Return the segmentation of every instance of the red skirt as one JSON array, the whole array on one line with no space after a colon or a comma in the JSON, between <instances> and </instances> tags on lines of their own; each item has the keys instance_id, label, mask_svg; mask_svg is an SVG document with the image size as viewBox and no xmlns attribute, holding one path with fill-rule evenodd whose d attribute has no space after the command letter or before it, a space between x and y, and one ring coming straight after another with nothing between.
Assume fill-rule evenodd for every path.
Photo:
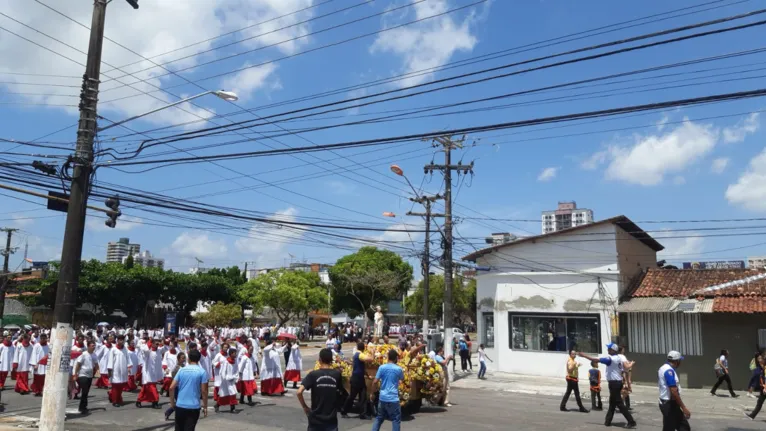
<instances>
[{"instance_id":1,"label":"red skirt","mask_svg":"<svg viewBox=\"0 0 766 431\"><path fill-rule=\"evenodd\" d=\"M159 402L159 394L155 383L147 383L142 386L137 398L137 402L147 402L152 403Z\"/></svg>"},{"instance_id":2,"label":"red skirt","mask_svg":"<svg viewBox=\"0 0 766 431\"><path fill-rule=\"evenodd\" d=\"M126 389L127 385L126 383L112 383L112 386L110 390L108 395L109 401L113 404L123 404L122 392Z\"/></svg>"},{"instance_id":3,"label":"red skirt","mask_svg":"<svg viewBox=\"0 0 766 431\"><path fill-rule=\"evenodd\" d=\"M217 402L219 398L218 394L219 390L219 387L214 387L213 396L214 401L216 401Z\"/></svg>"},{"instance_id":4,"label":"red skirt","mask_svg":"<svg viewBox=\"0 0 766 431\"><path fill-rule=\"evenodd\" d=\"M36 394L42 394L44 386L45 380L46 375L40 375L34 374L32 383L31 388L32 392Z\"/></svg>"},{"instance_id":5,"label":"red skirt","mask_svg":"<svg viewBox=\"0 0 766 431\"><path fill-rule=\"evenodd\" d=\"M0 371L0 389L2 389L5 387L5 383L9 373L6 371Z\"/></svg>"},{"instance_id":6,"label":"red skirt","mask_svg":"<svg viewBox=\"0 0 766 431\"><path fill-rule=\"evenodd\" d=\"M300 370L287 370L284 375L284 380L287 382L301 382Z\"/></svg>"},{"instance_id":7,"label":"red skirt","mask_svg":"<svg viewBox=\"0 0 766 431\"><path fill-rule=\"evenodd\" d=\"M110 385L109 378L108 374L105 373L100 375L99 379L96 382L96 387L99 388L109 388Z\"/></svg>"},{"instance_id":8,"label":"red skirt","mask_svg":"<svg viewBox=\"0 0 766 431\"><path fill-rule=\"evenodd\" d=\"M128 377L127 386L127 391L134 391L138 389L137 384L136 386L135 376L130 376Z\"/></svg>"},{"instance_id":9,"label":"red skirt","mask_svg":"<svg viewBox=\"0 0 766 431\"><path fill-rule=\"evenodd\" d=\"M283 383L281 378L272 378L261 381L261 393L265 395L281 395L286 392L284 388Z\"/></svg>"},{"instance_id":10,"label":"red skirt","mask_svg":"<svg viewBox=\"0 0 766 431\"><path fill-rule=\"evenodd\" d=\"M29 371L23 372L16 372L16 379L15 392L21 393L25 393L30 392L30 387L29 389L28 383Z\"/></svg>"},{"instance_id":11,"label":"red skirt","mask_svg":"<svg viewBox=\"0 0 766 431\"><path fill-rule=\"evenodd\" d=\"M251 396L257 394L257 384L255 380L242 381L242 380L237 383L238 386L237 389L240 394L244 396Z\"/></svg>"},{"instance_id":12,"label":"red skirt","mask_svg":"<svg viewBox=\"0 0 766 431\"><path fill-rule=\"evenodd\" d=\"M169 389L172 383L172 378L170 377L165 377L162 384L162 390L169 393Z\"/></svg>"},{"instance_id":13,"label":"red skirt","mask_svg":"<svg viewBox=\"0 0 766 431\"><path fill-rule=\"evenodd\" d=\"M230 406L237 405L238 401L236 395L229 395L227 396L222 396L218 398L217 403L218 406Z\"/></svg>"}]
</instances>

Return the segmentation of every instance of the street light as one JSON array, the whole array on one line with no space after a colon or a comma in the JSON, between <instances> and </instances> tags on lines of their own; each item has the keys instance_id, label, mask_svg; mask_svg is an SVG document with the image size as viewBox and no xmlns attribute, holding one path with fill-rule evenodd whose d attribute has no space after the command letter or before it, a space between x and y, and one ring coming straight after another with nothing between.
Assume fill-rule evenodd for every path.
<instances>
[{"instance_id":1,"label":"street light","mask_svg":"<svg viewBox=\"0 0 766 431\"><path fill-rule=\"evenodd\" d=\"M230 91L220 90L214 91L207 91L169 104L147 112L109 125L107 126L98 128L96 132L102 132L108 129L124 124L128 122L151 114L186 102L209 94L213 94L221 99L230 102L238 101L238 97L236 93Z\"/></svg>"},{"instance_id":2,"label":"street light","mask_svg":"<svg viewBox=\"0 0 766 431\"><path fill-rule=\"evenodd\" d=\"M382 216L383 215L385 217L389 217L393 218L396 217L395 213L391 212L383 212Z\"/></svg>"},{"instance_id":3,"label":"street light","mask_svg":"<svg viewBox=\"0 0 766 431\"><path fill-rule=\"evenodd\" d=\"M395 164L390 166L390 170L395 174L404 178L412 190L415 196L415 198L420 198L420 193L417 191L408 178L404 173L404 171L397 165Z\"/></svg>"}]
</instances>

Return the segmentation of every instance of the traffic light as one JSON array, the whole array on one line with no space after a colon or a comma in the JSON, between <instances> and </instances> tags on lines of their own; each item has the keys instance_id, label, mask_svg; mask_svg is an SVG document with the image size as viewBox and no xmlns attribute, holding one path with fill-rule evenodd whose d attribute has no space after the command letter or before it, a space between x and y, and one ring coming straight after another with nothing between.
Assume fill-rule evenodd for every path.
<instances>
[{"instance_id":1,"label":"traffic light","mask_svg":"<svg viewBox=\"0 0 766 431\"><path fill-rule=\"evenodd\" d=\"M128 3L135 9L139 9L138 0L127 0Z\"/></svg>"},{"instance_id":2,"label":"traffic light","mask_svg":"<svg viewBox=\"0 0 766 431\"><path fill-rule=\"evenodd\" d=\"M105 223L106 226L110 228L115 228L117 220L122 214L119 208L120 202L119 197L115 196L111 198L108 198L105 202L106 206L112 211L107 211L108 218Z\"/></svg>"}]
</instances>

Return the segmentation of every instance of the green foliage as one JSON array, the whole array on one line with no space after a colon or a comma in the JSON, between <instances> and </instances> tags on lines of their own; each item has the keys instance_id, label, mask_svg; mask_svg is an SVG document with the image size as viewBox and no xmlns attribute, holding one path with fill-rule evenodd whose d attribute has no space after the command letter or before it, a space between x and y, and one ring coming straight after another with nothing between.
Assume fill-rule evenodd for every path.
<instances>
[{"instance_id":1,"label":"green foliage","mask_svg":"<svg viewBox=\"0 0 766 431\"><path fill-rule=\"evenodd\" d=\"M130 255L126 258L125 267L127 269L132 269L134 266L134 259L132 255Z\"/></svg>"},{"instance_id":2,"label":"green foliage","mask_svg":"<svg viewBox=\"0 0 766 431\"><path fill-rule=\"evenodd\" d=\"M234 266L227 268L214 268L207 271L206 275L213 276L217 276L225 278L234 286L239 286L246 283L247 280L242 270L240 270L238 266Z\"/></svg>"},{"instance_id":3,"label":"green foliage","mask_svg":"<svg viewBox=\"0 0 766 431\"><path fill-rule=\"evenodd\" d=\"M207 312L195 314L195 321L202 325L210 327L215 327L230 326L235 321L240 320L242 312L242 307L238 304L227 304L218 302L209 306Z\"/></svg>"},{"instance_id":4,"label":"green foliage","mask_svg":"<svg viewBox=\"0 0 766 431\"><path fill-rule=\"evenodd\" d=\"M265 307L269 307L277 316L280 325L292 319L300 317L305 318L310 311L322 308L326 302L326 290L322 285L318 274L311 272L281 270L262 274L240 287L239 292L239 297L242 302L252 307L254 311L259 312Z\"/></svg>"},{"instance_id":5,"label":"green foliage","mask_svg":"<svg viewBox=\"0 0 766 431\"><path fill-rule=\"evenodd\" d=\"M383 305L389 300L401 298L410 286L413 272L413 268L398 255L391 251L378 249L374 247L363 247L355 253L340 258L334 266L330 268L329 273L333 288L332 303L333 312L337 313L343 311L347 312L352 318L365 313L371 318L375 305Z\"/></svg>"},{"instance_id":6,"label":"green foliage","mask_svg":"<svg viewBox=\"0 0 766 431\"><path fill-rule=\"evenodd\" d=\"M476 279L471 279L466 282L462 276L458 276L453 281L453 312L454 322L459 325L474 321L476 314ZM444 279L442 275L431 275L429 287L429 319L434 320L438 320L442 318L442 305L444 301ZM423 299L424 293L423 286L424 282L421 280L414 294L405 299L405 309L407 313L422 317L423 313Z\"/></svg>"}]
</instances>

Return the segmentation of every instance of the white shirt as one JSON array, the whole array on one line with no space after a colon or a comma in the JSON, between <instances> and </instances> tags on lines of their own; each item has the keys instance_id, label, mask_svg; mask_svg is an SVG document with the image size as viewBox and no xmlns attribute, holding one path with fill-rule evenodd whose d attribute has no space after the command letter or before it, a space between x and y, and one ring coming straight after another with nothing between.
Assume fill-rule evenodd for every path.
<instances>
[{"instance_id":1,"label":"white shirt","mask_svg":"<svg viewBox=\"0 0 766 431\"><path fill-rule=\"evenodd\" d=\"M599 359L599 362L606 365L606 377L607 381L622 381L623 379L622 374L624 370L623 366L622 359L619 355L610 356L606 355L602 355Z\"/></svg>"},{"instance_id":2,"label":"white shirt","mask_svg":"<svg viewBox=\"0 0 766 431\"><path fill-rule=\"evenodd\" d=\"M95 353L90 353L86 351L81 354L74 362L76 368L79 363L80 367L77 376L80 377L92 378L94 375L94 364L98 364L98 359Z\"/></svg>"},{"instance_id":3,"label":"white shirt","mask_svg":"<svg viewBox=\"0 0 766 431\"><path fill-rule=\"evenodd\" d=\"M681 387L676 372L670 364L666 363L659 368L658 373L658 377L659 399L667 401L671 399L670 387L676 386L680 395L681 391Z\"/></svg>"},{"instance_id":4,"label":"white shirt","mask_svg":"<svg viewBox=\"0 0 766 431\"><path fill-rule=\"evenodd\" d=\"M728 360L726 356L725 355L721 355L719 359L721 365L728 370ZM720 369L720 365L715 368ZM718 365L717 363L716 365Z\"/></svg>"},{"instance_id":5,"label":"white shirt","mask_svg":"<svg viewBox=\"0 0 766 431\"><path fill-rule=\"evenodd\" d=\"M124 346L121 350L115 344L107 354L107 370L112 370L112 376L109 382L119 384L126 383L128 379L129 367L132 365L128 353L128 349Z\"/></svg>"},{"instance_id":6,"label":"white shirt","mask_svg":"<svg viewBox=\"0 0 766 431\"><path fill-rule=\"evenodd\" d=\"M484 363L486 358L486 355L484 349L479 349L478 351L478 355L480 363Z\"/></svg>"}]
</instances>

